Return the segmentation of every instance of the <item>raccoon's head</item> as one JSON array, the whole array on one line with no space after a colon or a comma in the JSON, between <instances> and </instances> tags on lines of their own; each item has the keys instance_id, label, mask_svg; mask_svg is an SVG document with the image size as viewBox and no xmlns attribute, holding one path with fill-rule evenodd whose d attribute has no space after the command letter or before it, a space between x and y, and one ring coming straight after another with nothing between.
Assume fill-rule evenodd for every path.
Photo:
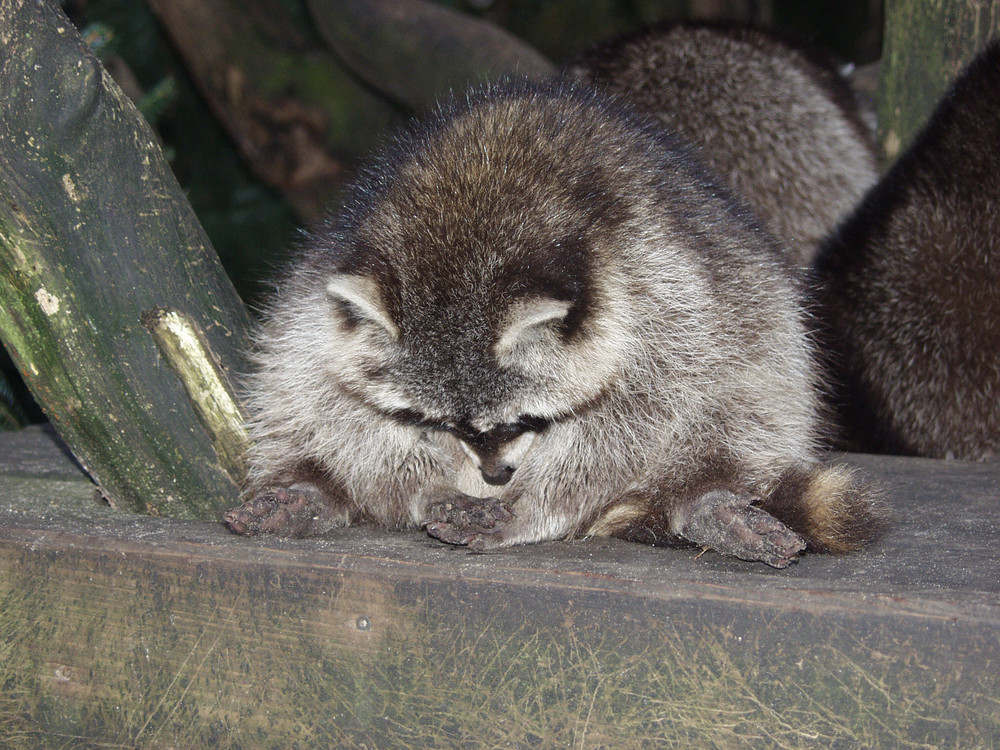
<instances>
[{"instance_id":1,"label":"raccoon's head","mask_svg":"<svg viewBox=\"0 0 1000 750\"><path fill-rule=\"evenodd\" d=\"M599 121L608 114L574 92L517 90L475 98L439 116L421 133L400 144L354 191L360 196L328 240L333 249L322 275L332 327L331 346L339 349L337 376L343 387L382 414L424 428L454 435L489 483L505 483L536 437L554 422L575 418L602 397L621 372L631 347L619 246L630 240L627 171L620 163L628 143L613 143L616 123Z\"/></svg>"},{"instance_id":2,"label":"raccoon's head","mask_svg":"<svg viewBox=\"0 0 1000 750\"><path fill-rule=\"evenodd\" d=\"M597 400L621 364L620 342L600 325L590 324L573 299L530 293L480 307L468 298L440 305L426 298L424 308L394 309L386 303L379 281L371 276L343 274L331 276L325 288L335 330L334 340L345 356L339 376L344 387L382 415L417 428L444 432L454 436L487 483L499 486L508 482L538 436L554 422L575 418ZM439 281L447 287L447 275Z\"/></svg>"}]
</instances>

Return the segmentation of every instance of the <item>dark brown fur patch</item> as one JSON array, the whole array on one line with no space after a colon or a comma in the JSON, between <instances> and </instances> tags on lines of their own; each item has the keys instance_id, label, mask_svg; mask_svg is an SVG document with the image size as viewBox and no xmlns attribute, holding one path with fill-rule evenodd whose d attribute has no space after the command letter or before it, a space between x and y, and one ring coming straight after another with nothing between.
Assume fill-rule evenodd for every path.
<instances>
[{"instance_id":1,"label":"dark brown fur patch","mask_svg":"<svg viewBox=\"0 0 1000 750\"><path fill-rule=\"evenodd\" d=\"M994 42L978 57L945 96L922 132L821 250L816 265L818 300L816 319L834 390L833 401L846 430L846 449L979 460L1000 455L1000 322L1000 42Z\"/></svg>"}]
</instances>

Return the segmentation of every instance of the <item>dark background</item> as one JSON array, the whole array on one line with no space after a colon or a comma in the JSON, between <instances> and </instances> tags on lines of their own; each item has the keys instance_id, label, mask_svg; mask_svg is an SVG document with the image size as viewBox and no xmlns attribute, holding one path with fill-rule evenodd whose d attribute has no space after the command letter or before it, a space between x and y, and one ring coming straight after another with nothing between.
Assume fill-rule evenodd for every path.
<instances>
[{"instance_id":1,"label":"dark background","mask_svg":"<svg viewBox=\"0 0 1000 750\"><path fill-rule=\"evenodd\" d=\"M298 231L317 217L307 215L277 187L263 183L246 162L199 92L202 82L192 79L185 62L144 0L70 0L62 6L96 54L154 127L171 166L241 296L252 308L257 305L286 249L294 244ZM786 33L829 52L842 61L861 65L877 60L881 48L882 0L596 0L592 2L569 0L442 0L439 4L498 24L560 66L592 43L666 19L720 19L754 23ZM294 25L294 44L304 47L322 45L305 0L253 0L246 5L256 24L284 23L283 35ZM4 351L0 350L0 429L42 419ZM338 186L349 179L364 150L347 147L337 152L338 172L325 203L335 208ZM388 103L397 112L394 128L413 114L397 104ZM375 133L369 142L376 142L389 133Z\"/></svg>"}]
</instances>

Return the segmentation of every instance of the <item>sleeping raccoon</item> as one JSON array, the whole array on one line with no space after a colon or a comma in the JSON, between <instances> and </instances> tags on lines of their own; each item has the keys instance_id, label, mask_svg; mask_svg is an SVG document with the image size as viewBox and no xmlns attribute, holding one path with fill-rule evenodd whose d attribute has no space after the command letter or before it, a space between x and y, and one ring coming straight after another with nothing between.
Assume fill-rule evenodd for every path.
<instances>
[{"instance_id":1,"label":"sleeping raccoon","mask_svg":"<svg viewBox=\"0 0 1000 750\"><path fill-rule=\"evenodd\" d=\"M838 552L854 549L873 536L883 519L879 502L845 470L818 466L815 375L796 289L779 251L744 210L698 166L672 137L595 92L558 83L489 86L445 107L386 152L361 176L341 213L313 238L281 287L259 337L258 369L249 382L253 468L245 504L226 513L226 523L239 534L313 535L337 526L367 521L388 528L422 528L442 541L482 550L543 540L609 535L656 544L686 542L784 568L805 548Z\"/></svg>"},{"instance_id":2,"label":"sleeping raccoon","mask_svg":"<svg viewBox=\"0 0 1000 750\"><path fill-rule=\"evenodd\" d=\"M817 318L823 322L835 380L841 387L837 395L852 447L870 451L971 459L1000 458L1000 42L993 42L953 85L917 138L820 253L816 270L823 292Z\"/></svg>"},{"instance_id":3,"label":"sleeping raccoon","mask_svg":"<svg viewBox=\"0 0 1000 750\"><path fill-rule=\"evenodd\" d=\"M681 23L656 27L599 46L582 55L570 69L573 74L611 89L660 120L685 139L701 148L704 159L734 190L745 198L770 230L787 248L794 263L808 266L820 241L857 203L877 178L874 137L863 119L856 96L832 63L819 55L753 27Z\"/></svg>"}]
</instances>

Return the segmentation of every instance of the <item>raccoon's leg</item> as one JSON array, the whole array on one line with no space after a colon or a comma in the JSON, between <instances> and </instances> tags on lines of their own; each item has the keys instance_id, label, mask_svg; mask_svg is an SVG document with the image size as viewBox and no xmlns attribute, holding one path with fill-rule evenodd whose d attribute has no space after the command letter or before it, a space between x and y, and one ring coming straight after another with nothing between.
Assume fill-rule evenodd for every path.
<instances>
[{"instance_id":1,"label":"raccoon's leg","mask_svg":"<svg viewBox=\"0 0 1000 750\"><path fill-rule=\"evenodd\" d=\"M505 530L515 517L510 505L493 497L482 498L474 497L456 491L447 493L431 501L427 506L426 519L421 523L429 535L449 544L464 545L474 551L482 551L500 546L504 543Z\"/></svg>"},{"instance_id":2,"label":"raccoon's leg","mask_svg":"<svg viewBox=\"0 0 1000 750\"><path fill-rule=\"evenodd\" d=\"M748 494L719 488L706 491L675 507L671 513L670 526L678 536L697 545L750 561L761 561L777 568L786 568L806 547L806 541L775 517L751 503L756 499Z\"/></svg>"},{"instance_id":3,"label":"raccoon's leg","mask_svg":"<svg viewBox=\"0 0 1000 750\"><path fill-rule=\"evenodd\" d=\"M345 526L349 521L346 504L339 501L339 493L313 471L304 470L278 478L279 484L264 487L253 493L249 500L225 512L223 516L224 523L234 533L249 536L268 534L285 537L303 537L319 535L334 528Z\"/></svg>"}]
</instances>

